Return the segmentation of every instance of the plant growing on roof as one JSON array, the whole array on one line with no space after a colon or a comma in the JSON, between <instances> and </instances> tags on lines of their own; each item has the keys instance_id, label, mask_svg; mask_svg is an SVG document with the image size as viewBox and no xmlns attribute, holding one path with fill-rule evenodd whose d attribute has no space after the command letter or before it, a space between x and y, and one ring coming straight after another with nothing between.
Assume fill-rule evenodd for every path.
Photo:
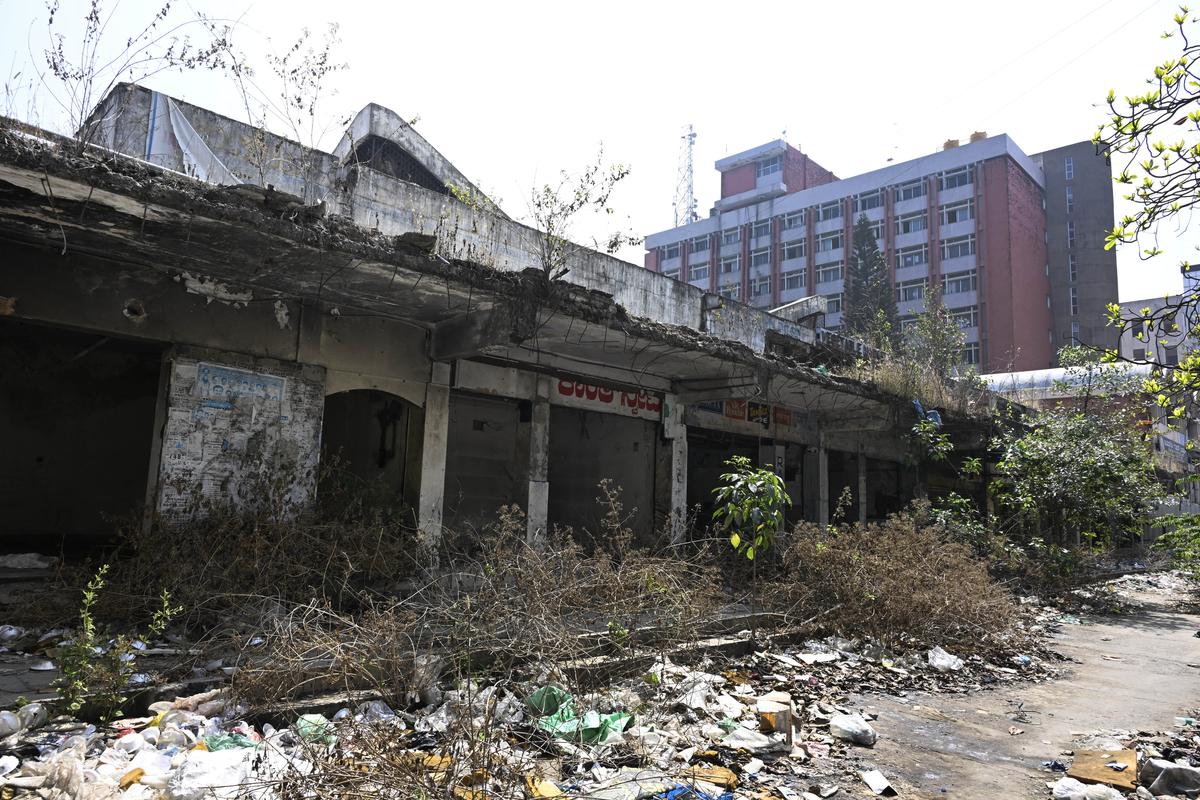
<instances>
[{"instance_id":1,"label":"plant growing on roof","mask_svg":"<svg viewBox=\"0 0 1200 800\"><path fill-rule=\"evenodd\" d=\"M713 520L719 529L728 532L731 546L752 562L758 554L768 551L785 522L784 509L792 504L781 477L769 468L755 468L748 457L735 456L723 462L732 469L721 476L722 484L714 490L717 506L713 513Z\"/></svg>"}]
</instances>

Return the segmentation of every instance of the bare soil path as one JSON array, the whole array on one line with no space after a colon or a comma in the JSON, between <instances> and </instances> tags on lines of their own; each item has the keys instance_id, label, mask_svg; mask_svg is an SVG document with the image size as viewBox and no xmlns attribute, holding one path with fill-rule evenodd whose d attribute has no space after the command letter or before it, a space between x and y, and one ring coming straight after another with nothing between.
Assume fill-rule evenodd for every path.
<instances>
[{"instance_id":1,"label":"bare soil path","mask_svg":"<svg viewBox=\"0 0 1200 800\"><path fill-rule=\"evenodd\" d=\"M1058 758L1063 751L1080 749L1076 740L1100 731L1170 729L1174 717L1186 715L1200 703L1200 615L1179 610L1179 597L1140 593L1134 596L1142 607L1120 617L1086 617L1081 625L1064 625L1055 638L1057 651L1076 660L1065 677L1045 683L1004 686L993 691L951 695L913 694L906 698L862 696L855 703L879 715L875 726L880 735L872 759L908 798L1048 798L1046 782L1062 777L1042 769L1042 762ZM1017 710L1024 710L1027 721L1014 721ZM1025 731L1011 736L1010 725Z\"/></svg>"}]
</instances>

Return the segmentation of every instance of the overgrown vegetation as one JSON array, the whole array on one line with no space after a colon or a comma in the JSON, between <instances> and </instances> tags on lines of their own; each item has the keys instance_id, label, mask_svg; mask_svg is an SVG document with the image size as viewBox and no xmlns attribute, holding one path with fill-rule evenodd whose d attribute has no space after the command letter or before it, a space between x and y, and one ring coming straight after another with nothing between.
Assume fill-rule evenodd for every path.
<instances>
[{"instance_id":1,"label":"overgrown vegetation","mask_svg":"<svg viewBox=\"0 0 1200 800\"><path fill-rule=\"evenodd\" d=\"M783 560L787 584L780 595L790 608L802 609L805 615L823 614L822 623L848 636L877 638L888 642L908 635L925 641L951 643L964 647L972 646L988 635L1004 631L1015 613L1012 599L989 574L988 564L946 528L920 508L897 514L880 523L823 525L802 522L793 530Z\"/></svg>"}]
</instances>

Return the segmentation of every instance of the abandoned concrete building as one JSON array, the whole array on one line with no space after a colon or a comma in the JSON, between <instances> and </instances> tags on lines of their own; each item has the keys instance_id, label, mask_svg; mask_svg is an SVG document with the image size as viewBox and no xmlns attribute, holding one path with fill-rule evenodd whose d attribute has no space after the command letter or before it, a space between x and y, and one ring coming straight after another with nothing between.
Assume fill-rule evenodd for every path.
<instances>
[{"instance_id":1,"label":"abandoned concrete building","mask_svg":"<svg viewBox=\"0 0 1200 800\"><path fill-rule=\"evenodd\" d=\"M846 488L859 518L875 518L900 507L915 491L905 435L915 420L912 402L814 368L836 356L811 323L766 313L590 250L573 251L565 280L545 279L537 231L511 220L487 201L454 166L394 113L372 104L356 116L334 153L320 152L138 86L122 85L97 107L89 143L63 138L8 120L0 125L0 527L10 544L105 536L111 517L144 508L176 515L198 496L240 502L253 464L286 475L292 500L309 501L318 465L337 454L341 467L390 491L426 539L485 522L504 503L526 508L531 534L556 524L595 529L599 481L618 483L635 531L683 533L688 509L711 510L710 495L731 454L777 465L794 500L793 517L824 521Z\"/></svg>"}]
</instances>

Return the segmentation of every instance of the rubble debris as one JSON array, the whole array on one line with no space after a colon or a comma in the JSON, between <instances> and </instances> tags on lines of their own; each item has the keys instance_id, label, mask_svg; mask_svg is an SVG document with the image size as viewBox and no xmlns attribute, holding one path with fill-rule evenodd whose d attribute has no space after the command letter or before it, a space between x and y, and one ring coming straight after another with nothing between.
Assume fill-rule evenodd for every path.
<instances>
[{"instance_id":1,"label":"rubble debris","mask_svg":"<svg viewBox=\"0 0 1200 800\"><path fill-rule=\"evenodd\" d=\"M1109 785L1119 789L1134 790L1133 776L1136 772L1137 760L1137 752L1129 748L1111 751L1093 750L1076 750L1071 768L1067 770L1067 775L1087 783L1096 783ZM1109 764L1118 764L1116 769Z\"/></svg>"},{"instance_id":2,"label":"rubble debris","mask_svg":"<svg viewBox=\"0 0 1200 800\"><path fill-rule=\"evenodd\" d=\"M898 793L890 784L886 777L878 770L869 770L861 774L862 780L875 795L882 796L896 796Z\"/></svg>"}]
</instances>

